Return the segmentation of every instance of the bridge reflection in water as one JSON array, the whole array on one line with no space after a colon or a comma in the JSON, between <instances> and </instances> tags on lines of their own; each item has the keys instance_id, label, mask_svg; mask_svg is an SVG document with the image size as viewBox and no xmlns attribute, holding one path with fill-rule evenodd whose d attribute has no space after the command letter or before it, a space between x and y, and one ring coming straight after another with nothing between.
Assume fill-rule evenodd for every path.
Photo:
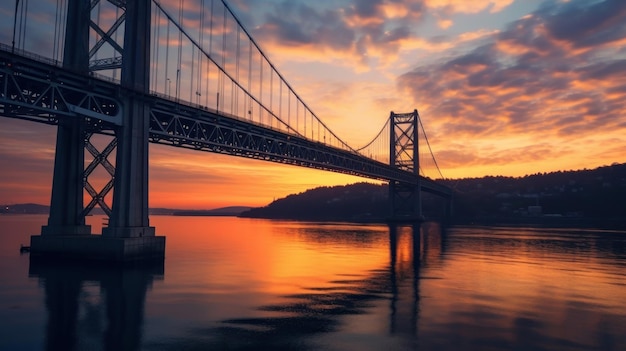
<instances>
[{"instance_id":1,"label":"bridge reflection in water","mask_svg":"<svg viewBox=\"0 0 626 351\"><path fill-rule=\"evenodd\" d=\"M33 257L30 263L29 276L38 278L45 291L45 304L48 315L46 331L46 350L71 350L94 349L119 350L135 350L140 348L146 293L151 287L154 279L163 279L164 273L163 260L152 262L143 262L139 265L106 265L93 262L88 264L71 262L44 260Z\"/></svg>"},{"instance_id":2,"label":"bridge reflection in water","mask_svg":"<svg viewBox=\"0 0 626 351\"><path fill-rule=\"evenodd\" d=\"M306 344L312 340L324 341L325 337L340 329L347 321L341 317L361 315L374 305L387 305L389 310L388 330L390 334L416 335L420 298L419 290L420 268L423 263L438 262L444 249L440 226L431 222L412 226L389 226L389 265L372 270L369 275L354 276L344 271L346 279L336 280L322 286L308 286L305 292L299 291L282 296L279 303L255 307L248 318L234 318L218 321L217 325L207 319L206 328L191 329L184 339L160 340L156 346L153 339L146 342L162 350L178 349L182 343L189 348L222 348L226 346L230 349L269 348L288 348ZM110 350L137 350L142 348L142 335L146 295L155 280L164 279L163 261L132 266L120 266L43 261L32 257L30 265L29 276L38 278L45 291L45 304L47 309L46 346L49 350L105 349ZM257 311L266 311L269 315L259 317Z\"/></svg>"}]
</instances>

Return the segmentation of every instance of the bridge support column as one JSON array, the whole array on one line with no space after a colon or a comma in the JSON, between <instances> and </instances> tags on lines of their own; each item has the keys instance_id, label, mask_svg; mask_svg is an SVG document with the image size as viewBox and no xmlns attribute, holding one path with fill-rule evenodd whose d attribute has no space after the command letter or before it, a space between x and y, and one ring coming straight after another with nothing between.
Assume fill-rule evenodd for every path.
<instances>
[{"instance_id":1,"label":"bridge support column","mask_svg":"<svg viewBox=\"0 0 626 351\"><path fill-rule=\"evenodd\" d=\"M122 86L130 91L130 95L125 97L124 104L122 127L117 131L118 143L112 212L108 228L103 228L103 236L123 238L155 237L155 228L149 226L148 207L148 147L149 107L143 96L148 93L150 65L149 55L150 51L150 0L127 1L126 8L126 21L124 41L124 53L122 67Z\"/></svg>"},{"instance_id":2,"label":"bridge support column","mask_svg":"<svg viewBox=\"0 0 626 351\"><path fill-rule=\"evenodd\" d=\"M83 177L84 155L84 131L83 124L78 121L66 121L69 123L60 123L58 127L50 211L47 225L42 227L42 235L48 236L53 235L91 235L91 227L85 224L85 219L83 213Z\"/></svg>"},{"instance_id":3,"label":"bridge support column","mask_svg":"<svg viewBox=\"0 0 626 351\"><path fill-rule=\"evenodd\" d=\"M58 124L51 202L48 225L42 227L42 235L47 236L70 235L91 235L91 228L85 224L85 219L83 213L83 187L84 153L85 138L84 121L78 118L73 120L63 120ZM68 19L64 52L64 67L76 71L87 73L89 61L88 55L89 36L89 2L72 0L68 2Z\"/></svg>"},{"instance_id":4,"label":"bridge support column","mask_svg":"<svg viewBox=\"0 0 626 351\"><path fill-rule=\"evenodd\" d=\"M390 114L390 165L400 169L406 170L415 174L415 183L409 183L391 180L389 184L389 200L391 211L390 221L415 222L423 221L421 195L421 189L419 177L418 121L419 116L417 110L410 113L397 114L392 111Z\"/></svg>"},{"instance_id":5,"label":"bridge support column","mask_svg":"<svg viewBox=\"0 0 626 351\"><path fill-rule=\"evenodd\" d=\"M122 65L123 117L122 126L116 130L117 145L114 183L113 204L109 218L109 227L105 227L101 236L77 234L90 234L90 227L85 225L83 204L84 168L84 151L86 139L82 120L63 121L59 127L52 196L52 206L49 224L42 229L42 236L31 236L31 256L47 256L110 261L125 261L163 258L165 250L165 236L155 237L155 229L149 225L148 212L148 139L149 107L145 99L149 89L150 17L150 0L125 1L124 45ZM90 2L83 0L70 0L68 4L68 22L64 58L64 65L73 70L87 74L89 63L89 38Z\"/></svg>"},{"instance_id":6,"label":"bridge support column","mask_svg":"<svg viewBox=\"0 0 626 351\"><path fill-rule=\"evenodd\" d=\"M421 196L420 188L419 184L412 184L394 181L390 181L389 186L389 198L391 209L391 221L418 222L423 220Z\"/></svg>"},{"instance_id":7,"label":"bridge support column","mask_svg":"<svg viewBox=\"0 0 626 351\"><path fill-rule=\"evenodd\" d=\"M140 97L126 98L124 109L124 124L118 135L118 140L112 211L108 227L103 229L103 236L114 237L146 237L155 235L155 228L149 226L148 202L148 128L147 124L149 116L148 108Z\"/></svg>"}]
</instances>

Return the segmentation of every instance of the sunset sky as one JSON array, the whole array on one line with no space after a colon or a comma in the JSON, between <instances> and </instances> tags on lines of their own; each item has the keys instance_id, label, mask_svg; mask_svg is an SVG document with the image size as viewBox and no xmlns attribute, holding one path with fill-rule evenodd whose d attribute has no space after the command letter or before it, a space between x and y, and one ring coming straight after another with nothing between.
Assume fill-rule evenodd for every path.
<instances>
[{"instance_id":1,"label":"sunset sky","mask_svg":"<svg viewBox=\"0 0 626 351\"><path fill-rule=\"evenodd\" d=\"M230 0L230 6L281 73L317 115L338 135L357 148L374 137L391 112L408 112L418 109L440 169L446 178L478 177L488 175L520 176L542 172L581 169L626 162L626 44L626 1L558 0L362 0L319 1ZM365 179L259 161L191 151L150 144L150 207L211 208L232 205L260 206L284 196L318 186L354 183ZM56 127L0 117L0 204L31 202L49 204ZM15 3L7 0L0 5L0 42L10 46ZM32 52L36 40L24 47ZM42 2L46 0L30 0L30 6Z\"/></svg>"}]
</instances>

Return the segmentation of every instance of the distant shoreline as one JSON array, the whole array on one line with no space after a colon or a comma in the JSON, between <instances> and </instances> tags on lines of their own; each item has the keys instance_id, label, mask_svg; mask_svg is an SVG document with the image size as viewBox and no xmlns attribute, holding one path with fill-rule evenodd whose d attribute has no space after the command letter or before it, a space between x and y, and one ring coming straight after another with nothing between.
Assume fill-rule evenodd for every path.
<instances>
[{"instance_id":1,"label":"distant shoreline","mask_svg":"<svg viewBox=\"0 0 626 351\"><path fill-rule=\"evenodd\" d=\"M180 211L174 212L170 215L175 216L200 216L221 217L238 217L240 213L219 213L213 212L210 210L205 211L203 210L192 210L188 211Z\"/></svg>"}]
</instances>

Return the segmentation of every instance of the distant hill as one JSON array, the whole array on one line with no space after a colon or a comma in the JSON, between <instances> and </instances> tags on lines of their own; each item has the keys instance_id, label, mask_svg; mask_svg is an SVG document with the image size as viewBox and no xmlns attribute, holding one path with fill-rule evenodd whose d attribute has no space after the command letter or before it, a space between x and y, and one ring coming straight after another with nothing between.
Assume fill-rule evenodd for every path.
<instances>
[{"instance_id":1,"label":"distant hill","mask_svg":"<svg viewBox=\"0 0 626 351\"><path fill-rule=\"evenodd\" d=\"M181 210L173 212L173 215L178 216L238 216L242 213L251 209L251 207L243 206L229 206L231 207L226 207L209 210Z\"/></svg>"},{"instance_id":2,"label":"distant hill","mask_svg":"<svg viewBox=\"0 0 626 351\"><path fill-rule=\"evenodd\" d=\"M522 177L493 176L439 181L453 189L453 221L459 223L510 224L521 223L543 224L548 223L566 223L577 226L615 227L626 228L626 164L615 164L590 170L566 171L533 174ZM387 184L356 183L348 186L320 187L279 199L263 207L255 208L237 206L208 210L181 210L161 208L150 209L150 215L238 216L244 217L322 221L385 222L389 215ZM0 205L0 213L16 214L21 213L46 214L50 211L48 206L33 204ZM440 199L428 194L423 194L423 212L429 218L441 216L443 206ZM98 209L93 214L101 214Z\"/></svg>"},{"instance_id":3,"label":"distant hill","mask_svg":"<svg viewBox=\"0 0 626 351\"><path fill-rule=\"evenodd\" d=\"M440 181L454 190L454 221L464 223L565 223L576 225L586 225L618 227L626 226L626 164L615 164L591 170L565 171L527 175L523 177L494 177L470 178ZM347 221L384 221L388 216L387 186L365 183L359 183L346 186L320 187L279 199L266 206L241 213L243 217L304 220ZM423 194L423 209L428 218L440 216L442 212L441 200L429 194Z\"/></svg>"},{"instance_id":4,"label":"distant hill","mask_svg":"<svg viewBox=\"0 0 626 351\"><path fill-rule=\"evenodd\" d=\"M237 216L241 213L251 208L252 207L240 206L233 206L207 210L187 210L164 208L149 208L149 215L183 215L206 216ZM50 207L45 205L35 204L11 204L9 205L0 205L0 214L48 214ZM91 214L96 215L104 215L104 211L97 207L92 210Z\"/></svg>"},{"instance_id":5,"label":"distant hill","mask_svg":"<svg viewBox=\"0 0 626 351\"><path fill-rule=\"evenodd\" d=\"M494 177L472 178L444 181L444 183L455 190L455 215L460 218L519 217L555 217L601 219L626 222L626 164L614 164L590 170L563 171L548 173L539 173L517 178L509 177Z\"/></svg>"},{"instance_id":6,"label":"distant hill","mask_svg":"<svg viewBox=\"0 0 626 351\"><path fill-rule=\"evenodd\" d=\"M264 207L252 209L241 214L241 217L281 219L339 221L383 221L387 216L387 186L368 183L357 183L346 186L320 187L297 194L292 195L276 200Z\"/></svg>"},{"instance_id":7,"label":"distant hill","mask_svg":"<svg viewBox=\"0 0 626 351\"><path fill-rule=\"evenodd\" d=\"M0 205L0 214L49 214L49 206L41 205L37 204L27 203L25 204L20 204Z\"/></svg>"}]
</instances>

